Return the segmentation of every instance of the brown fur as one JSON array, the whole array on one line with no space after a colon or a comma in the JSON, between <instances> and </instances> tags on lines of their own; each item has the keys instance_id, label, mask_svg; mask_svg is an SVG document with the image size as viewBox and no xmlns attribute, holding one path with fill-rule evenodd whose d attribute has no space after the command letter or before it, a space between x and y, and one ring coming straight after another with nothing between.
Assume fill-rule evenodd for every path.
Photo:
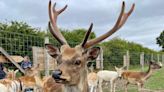
<instances>
[{"instance_id":1,"label":"brown fur","mask_svg":"<svg viewBox=\"0 0 164 92\"><path fill-rule=\"evenodd\" d=\"M111 35L119 29L121 28L128 18L128 17L132 12L134 8L134 3L133 5L129 12L126 13L124 12L125 4L123 1L122 6L121 12L117 21L114 27L105 34L95 39L94 39L87 41L91 32L93 24L91 24L91 25L86 33L85 37L82 43L78 45L73 48L70 47L65 39L59 30L59 29L56 22L57 18L57 16L63 12L67 7L67 5L63 8L59 10L56 10L55 7L56 4L55 3L53 8L50 0L48 9L49 11L49 15L50 19L49 26L50 31L53 35L61 44L62 45L59 52L58 48L54 47L50 44L46 44L46 46L45 46L48 51L48 52L52 57L56 58L56 60L58 64L58 66L52 75L56 82L60 83L64 85L64 92L88 92L87 71L87 61L96 59L100 51L100 48L93 48L94 45L97 44Z\"/></svg>"},{"instance_id":2,"label":"brown fur","mask_svg":"<svg viewBox=\"0 0 164 92\"><path fill-rule=\"evenodd\" d=\"M151 76L154 71L154 70L162 68L161 67L161 65L156 63L157 62L150 62L149 68L146 72L142 72L130 71L126 71L126 70L122 72L122 76L127 82L125 86L126 86L125 91L127 92L127 88L128 84L133 84L138 85L138 90L141 91L143 87L144 83L147 79L151 77ZM116 69L117 71L120 69Z\"/></svg>"},{"instance_id":3,"label":"brown fur","mask_svg":"<svg viewBox=\"0 0 164 92\"><path fill-rule=\"evenodd\" d=\"M43 88L44 92L62 92L62 89L63 85L61 84L56 83L54 79L51 77L47 77L47 78L42 81L44 81Z\"/></svg>"},{"instance_id":4,"label":"brown fur","mask_svg":"<svg viewBox=\"0 0 164 92\"><path fill-rule=\"evenodd\" d=\"M133 71L135 72L131 71L126 71L124 72L123 72L122 76L124 76L122 77L126 79L131 78L135 78L136 80L140 80L145 76L148 74L144 72L137 72Z\"/></svg>"}]
</instances>

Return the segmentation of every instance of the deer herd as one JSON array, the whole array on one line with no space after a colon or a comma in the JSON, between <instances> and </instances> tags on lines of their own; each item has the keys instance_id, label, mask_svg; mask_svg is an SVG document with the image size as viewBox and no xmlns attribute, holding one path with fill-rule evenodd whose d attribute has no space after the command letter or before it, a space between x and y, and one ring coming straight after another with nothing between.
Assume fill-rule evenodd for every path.
<instances>
[{"instance_id":1,"label":"deer herd","mask_svg":"<svg viewBox=\"0 0 164 92\"><path fill-rule=\"evenodd\" d=\"M154 71L161 68L162 66L161 64L154 62L150 62L149 67L149 69L145 72L130 71L123 69L126 67L120 67L122 68L115 67L116 71L102 70L98 71L97 73L93 71L89 72L88 71L87 63L91 60L92 60L96 59L100 51L100 47L95 47L93 46L97 44L104 40L110 36L118 30L124 25L128 18L130 16L134 9L135 5L133 4L130 10L126 13L125 10L125 2L122 3L122 6L120 14L114 26L106 33L94 39L92 39L88 40L93 26L92 22L82 41L80 45L78 45L74 47L71 47L66 40L59 30L58 26L57 25L57 19L60 14L67 8L67 5L63 8L59 10L55 10L56 4L56 2L52 7L52 4L50 0L48 8L50 21L49 21L48 25L50 32L56 39L61 45L60 49L50 44L45 44L45 48L46 48L49 55L56 59L57 64L57 68L53 71L51 76L48 76L41 78L39 71L38 65L26 70L26 72L24 76L17 78L15 77L17 71L11 71L7 73L7 77L4 79L0 80L0 92L26 92L26 89L27 88L32 88L34 92L103 92L102 87L104 81L109 82L111 86L110 87L110 92L115 92L116 86L116 81L119 81L119 79L123 79L126 80L125 85L125 92L127 92L127 88L128 84L134 84L138 86L138 90L141 92L145 81L149 78ZM31 92L32 91L27 91L27 92Z\"/></svg>"}]
</instances>

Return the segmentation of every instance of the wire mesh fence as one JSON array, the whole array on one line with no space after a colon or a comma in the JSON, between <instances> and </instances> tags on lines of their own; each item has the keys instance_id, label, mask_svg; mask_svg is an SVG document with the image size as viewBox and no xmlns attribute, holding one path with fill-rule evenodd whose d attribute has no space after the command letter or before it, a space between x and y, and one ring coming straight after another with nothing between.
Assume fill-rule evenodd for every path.
<instances>
[{"instance_id":1,"label":"wire mesh fence","mask_svg":"<svg viewBox=\"0 0 164 92\"><path fill-rule=\"evenodd\" d=\"M41 37L33 35L28 35L19 33L3 31L0 31L0 47L1 47L5 50L11 55L18 55L23 56L28 55L32 60L32 46L43 47L44 47L44 37ZM126 55L127 52L126 51L122 52L116 51L118 50L113 50L112 53L104 53L104 57L103 55L104 61L104 67L112 66L117 65L123 65L123 56ZM140 64L140 54L143 52L129 52L130 60L130 64L135 65ZM162 55L153 53L144 53L144 61L148 61L152 60L157 61L162 61ZM50 43L58 47L61 45L53 38L49 38L49 43ZM67 42L73 47L78 44L75 42ZM1 52L0 54L2 54Z\"/></svg>"}]
</instances>

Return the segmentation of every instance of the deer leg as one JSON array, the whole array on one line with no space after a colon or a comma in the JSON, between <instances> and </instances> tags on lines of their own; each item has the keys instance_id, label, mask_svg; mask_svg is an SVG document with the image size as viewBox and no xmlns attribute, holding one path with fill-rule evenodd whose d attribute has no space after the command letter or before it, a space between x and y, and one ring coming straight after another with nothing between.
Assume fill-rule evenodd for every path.
<instances>
[{"instance_id":1,"label":"deer leg","mask_svg":"<svg viewBox=\"0 0 164 92\"><path fill-rule=\"evenodd\" d=\"M111 80L110 83L111 86L110 91L111 92L113 91L113 80Z\"/></svg>"},{"instance_id":2,"label":"deer leg","mask_svg":"<svg viewBox=\"0 0 164 92\"><path fill-rule=\"evenodd\" d=\"M142 90L143 84L139 83L137 83L138 88L138 92L142 92Z\"/></svg>"},{"instance_id":3,"label":"deer leg","mask_svg":"<svg viewBox=\"0 0 164 92\"><path fill-rule=\"evenodd\" d=\"M141 89L143 89L144 84L142 82L141 85Z\"/></svg>"},{"instance_id":4,"label":"deer leg","mask_svg":"<svg viewBox=\"0 0 164 92\"><path fill-rule=\"evenodd\" d=\"M99 79L99 85L98 83L99 88L99 92L102 92L102 84L103 80L101 79Z\"/></svg>"},{"instance_id":5,"label":"deer leg","mask_svg":"<svg viewBox=\"0 0 164 92\"><path fill-rule=\"evenodd\" d=\"M114 85L113 89L114 87L113 92L115 92L116 84L114 81Z\"/></svg>"},{"instance_id":6,"label":"deer leg","mask_svg":"<svg viewBox=\"0 0 164 92\"><path fill-rule=\"evenodd\" d=\"M125 92L128 92L128 88L127 90L129 82L126 82L125 87Z\"/></svg>"},{"instance_id":7,"label":"deer leg","mask_svg":"<svg viewBox=\"0 0 164 92\"><path fill-rule=\"evenodd\" d=\"M90 92L93 92L94 88L93 84L90 89Z\"/></svg>"},{"instance_id":8,"label":"deer leg","mask_svg":"<svg viewBox=\"0 0 164 92\"><path fill-rule=\"evenodd\" d=\"M94 91L92 92L96 92L96 86L94 86Z\"/></svg>"}]
</instances>

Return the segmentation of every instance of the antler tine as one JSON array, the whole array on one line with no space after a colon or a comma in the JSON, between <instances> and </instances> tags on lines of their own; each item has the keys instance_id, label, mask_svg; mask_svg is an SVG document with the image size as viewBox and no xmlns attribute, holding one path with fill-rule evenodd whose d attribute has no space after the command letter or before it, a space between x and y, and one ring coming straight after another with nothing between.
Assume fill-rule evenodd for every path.
<instances>
[{"instance_id":1,"label":"antler tine","mask_svg":"<svg viewBox=\"0 0 164 92\"><path fill-rule=\"evenodd\" d=\"M48 23L48 27L51 33L59 42L60 43L62 44L66 42L62 42L64 41L62 40L55 34L53 30L54 30L50 22Z\"/></svg>"},{"instance_id":2,"label":"antler tine","mask_svg":"<svg viewBox=\"0 0 164 92\"><path fill-rule=\"evenodd\" d=\"M129 16L130 16L134 9L135 5L136 4L133 4L130 10L128 11L130 12L124 13L124 15L118 27L118 29L121 28L126 21Z\"/></svg>"},{"instance_id":3,"label":"antler tine","mask_svg":"<svg viewBox=\"0 0 164 92\"><path fill-rule=\"evenodd\" d=\"M85 45L84 44L84 48L88 48L94 45L95 44L99 43L100 42L110 36L122 27L125 23L128 18L131 14L133 12L134 8L135 5L133 3L133 5L128 13L124 13L125 7L125 2L122 3L122 8L119 16L116 23L113 28L106 33L97 38L87 41Z\"/></svg>"},{"instance_id":4,"label":"antler tine","mask_svg":"<svg viewBox=\"0 0 164 92\"><path fill-rule=\"evenodd\" d=\"M81 46L84 47L84 46L87 41L89 37L93 27L93 23L92 22L88 30L85 35L82 43Z\"/></svg>"},{"instance_id":5,"label":"antler tine","mask_svg":"<svg viewBox=\"0 0 164 92\"><path fill-rule=\"evenodd\" d=\"M68 45L67 41L66 40L63 36L59 30L58 26L57 28L57 22L56 24L58 15L62 13L67 7L67 5L63 8L57 11L56 9L55 11L56 2L53 6L52 8L51 4L51 0L49 2L49 15L50 21L49 25L50 31L52 34L62 45L67 44ZM52 12L53 10L53 14Z\"/></svg>"}]
</instances>

